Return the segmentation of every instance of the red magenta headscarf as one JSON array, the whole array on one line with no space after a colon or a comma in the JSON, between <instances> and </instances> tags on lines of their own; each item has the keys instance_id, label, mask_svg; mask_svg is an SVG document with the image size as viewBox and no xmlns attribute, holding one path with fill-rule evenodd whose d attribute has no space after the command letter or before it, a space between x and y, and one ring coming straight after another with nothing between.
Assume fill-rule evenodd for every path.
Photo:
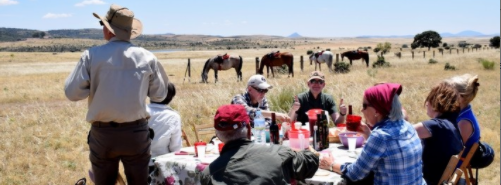
<instances>
[{"instance_id":1,"label":"red magenta headscarf","mask_svg":"<svg viewBox=\"0 0 501 185\"><path fill-rule=\"evenodd\" d=\"M369 104L373 107L380 113L384 116L388 116L390 114L392 102L395 95L395 94L400 95L401 91L402 91L402 87L400 84L392 83L386 83L382 84L379 84L369 88L365 90L364 95L365 99L369 102Z\"/></svg>"}]
</instances>

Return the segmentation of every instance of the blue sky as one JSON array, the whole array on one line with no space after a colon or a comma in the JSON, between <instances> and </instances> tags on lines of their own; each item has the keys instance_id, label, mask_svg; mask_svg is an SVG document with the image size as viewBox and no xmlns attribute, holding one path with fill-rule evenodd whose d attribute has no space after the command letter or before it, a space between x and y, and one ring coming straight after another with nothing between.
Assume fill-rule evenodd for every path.
<instances>
[{"instance_id":1,"label":"blue sky","mask_svg":"<svg viewBox=\"0 0 501 185\"><path fill-rule=\"evenodd\" d=\"M0 0L0 27L35 29L44 31L58 29L100 28L97 20L92 15L92 11L104 16L112 3L127 7L135 13L136 18L140 19L144 25L144 34L160 34L164 33L220 35L225 36L262 34L269 35L287 36L295 32L303 36L314 37L351 37L363 35L414 35L423 31L432 30L441 33L445 32L456 33L466 30L472 30L487 34L500 33L500 0L483 0L479 1L463 0L425 0L415 1L393 0L369 0L347 1L321 0L252 0L248 1L238 0L120 0L113 1L103 0Z\"/></svg>"}]
</instances>

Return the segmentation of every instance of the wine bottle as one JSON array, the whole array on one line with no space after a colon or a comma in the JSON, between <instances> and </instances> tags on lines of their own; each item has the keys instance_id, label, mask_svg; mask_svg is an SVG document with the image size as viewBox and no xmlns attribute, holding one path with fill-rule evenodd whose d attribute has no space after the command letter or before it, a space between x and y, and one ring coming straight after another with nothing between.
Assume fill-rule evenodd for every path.
<instances>
[{"instance_id":1,"label":"wine bottle","mask_svg":"<svg viewBox=\"0 0 501 185\"><path fill-rule=\"evenodd\" d=\"M352 105L351 104L347 107L349 108L348 115L352 115L353 114L352 109Z\"/></svg>"},{"instance_id":2,"label":"wine bottle","mask_svg":"<svg viewBox=\"0 0 501 185\"><path fill-rule=\"evenodd\" d=\"M321 114L317 114L317 118L316 125L318 128L316 136L317 138L317 147L319 150L323 150L324 149L323 142L324 144L323 139L324 132L323 128L324 128L322 125L321 118L322 118Z\"/></svg>"},{"instance_id":3,"label":"wine bottle","mask_svg":"<svg viewBox=\"0 0 501 185\"><path fill-rule=\"evenodd\" d=\"M279 144L279 130L278 126L276 122L276 118L275 113L270 114L272 115L271 124L269 128L270 136L270 144Z\"/></svg>"},{"instance_id":4,"label":"wine bottle","mask_svg":"<svg viewBox=\"0 0 501 185\"><path fill-rule=\"evenodd\" d=\"M322 137L322 143L323 149L325 149L329 148L329 138L328 140L329 131L327 118L324 110L323 112L322 110L321 123L323 131Z\"/></svg>"}]
</instances>

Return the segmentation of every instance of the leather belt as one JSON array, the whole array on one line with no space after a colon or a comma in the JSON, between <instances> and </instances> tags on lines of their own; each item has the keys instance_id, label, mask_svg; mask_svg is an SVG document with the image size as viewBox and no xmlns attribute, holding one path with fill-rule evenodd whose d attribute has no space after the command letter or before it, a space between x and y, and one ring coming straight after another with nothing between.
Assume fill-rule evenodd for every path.
<instances>
[{"instance_id":1,"label":"leather belt","mask_svg":"<svg viewBox=\"0 0 501 185\"><path fill-rule=\"evenodd\" d=\"M147 124L147 119L143 118L135 121L129 122L117 123L119 122L106 122L96 121L92 123L92 126L99 127L125 127L129 126L140 125Z\"/></svg>"}]
</instances>

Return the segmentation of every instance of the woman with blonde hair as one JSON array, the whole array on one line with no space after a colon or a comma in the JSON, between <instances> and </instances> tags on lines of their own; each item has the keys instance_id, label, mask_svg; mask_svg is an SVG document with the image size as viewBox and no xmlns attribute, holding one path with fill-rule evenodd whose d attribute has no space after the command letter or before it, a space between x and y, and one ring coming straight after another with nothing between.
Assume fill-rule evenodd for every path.
<instances>
[{"instance_id":1,"label":"woman with blonde hair","mask_svg":"<svg viewBox=\"0 0 501 185\"><path fill-rule=\"evenodd\" d=\"M470 103L475 97L478 91L479 87L478 79L478 75L465 74L460 76L455 76L451 78L444 80L448 83L454 86L458 93L458 99L460 107L460 111L458 116L456 120L457 125L456 126L461 134L462 140L465 147L462 157L465 157L468 153L473 144L480 140L480 130L479 125L475 116L472 110ZM460 160L458 166L460 166L462 162Z\"/></svg>"},{"instance_id":2,"label":"woman with blonde hair","mask_svg":"<svg viewBox=\"0 0 501 185\"><path fill-rule=\"evenodd\" d=\"M459 131L454 125L459 111L459 103L457 97L457 92L453 86L445 82L441 82L433 87L426 98L424 104L426 108L427 114L431 119L413 125L422 141L423 149L423 176L427 184L439 184L439 181L443 172L446 168L450 157L457 154L463 149L463 145Z\"/></svg>"}]
</instances>

